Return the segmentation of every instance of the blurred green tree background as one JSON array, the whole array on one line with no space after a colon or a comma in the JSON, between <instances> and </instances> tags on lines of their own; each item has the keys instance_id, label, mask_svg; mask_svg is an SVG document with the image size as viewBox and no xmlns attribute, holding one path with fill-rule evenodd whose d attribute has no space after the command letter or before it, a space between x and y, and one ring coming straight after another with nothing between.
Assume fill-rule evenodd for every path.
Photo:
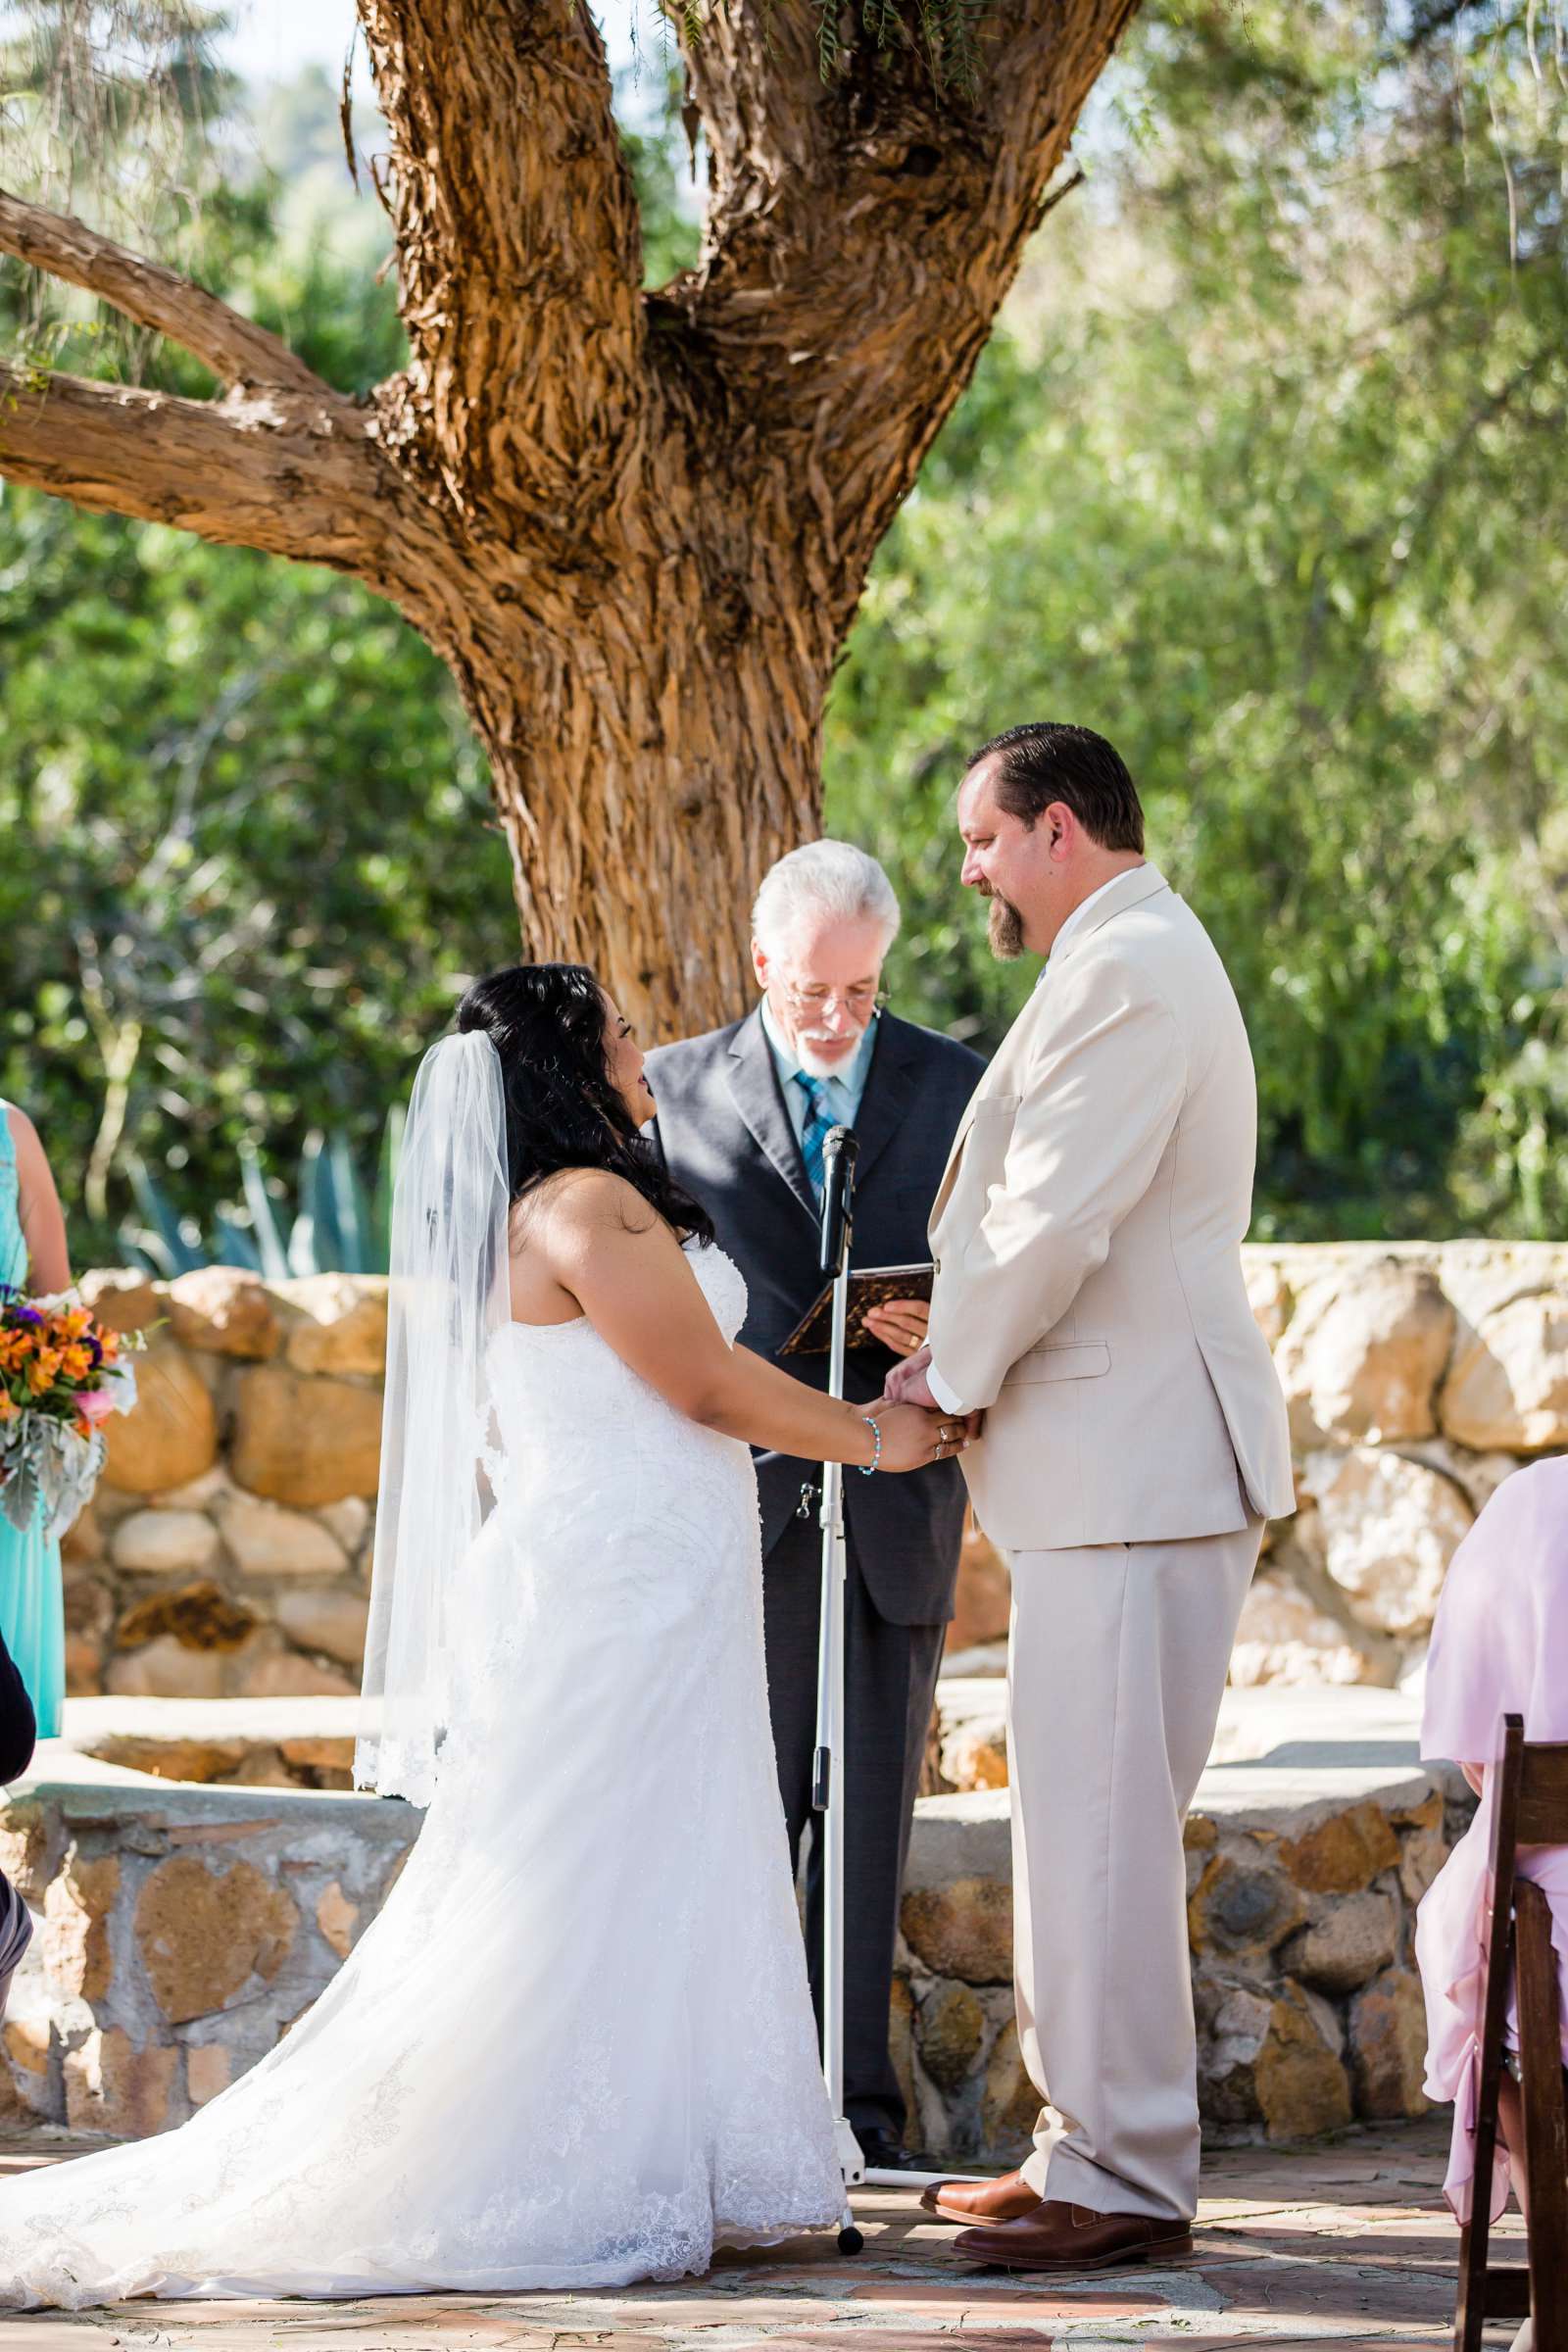
<instances>
[{"instance_id":1,"label":"blurred green tree background","mask_svg":"<svg viewBox=\"0 0 1568 2352\"><path fill-rule=\"evenodd\" d=\"M1208 923L1235 977L1258 1055L1260 1237L1555 1234L1567 1213L1568 472L1568 61L1560 7L1159 5L1140 21L1077 142L1086 176L1051 217L973 383L880 556L828 718L827 821L884 858L906 908L891 978L902 1010L993 1045L1034 973L989 960L978 908L957 888L951 801L965 750L1022 716L1076 717L1116 740L1145 791L1152 852ZM487 814L486 777L441 665L386 607L339 579L9 492L0 501L0 1090L35 1111L73 1203L77 1260L113 1255L138 1156L190 1220L237 1198L242 1147L281 1170L320 1128L345 1134L370 1166L383 1118L467 977L516 951L507 857ZM348 183L331 86L316 72L255 103L255 134L178 227L203 271L346 388L373 381L400 350L379 211ZM696 239L677 107L629 106L653 282L694 255ZM179 354L100 346L90 304L49 311L14 272L0 300L69 363L206 388Z\"/></svg>"}]
</instances>

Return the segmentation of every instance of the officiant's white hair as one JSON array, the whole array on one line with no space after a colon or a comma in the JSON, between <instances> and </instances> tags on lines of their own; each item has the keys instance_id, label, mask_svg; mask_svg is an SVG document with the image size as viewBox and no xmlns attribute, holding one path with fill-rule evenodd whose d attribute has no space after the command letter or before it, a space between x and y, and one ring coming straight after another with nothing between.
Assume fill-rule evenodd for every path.
<instances>
[{"instance_id":1,"label":"officiant's white hair","mask_svg":"<svg viewBox=\"0 0 1568 2352\"><path fill-rule=\"evenodd\" d=\"M900 929L901 909L890 881L878 860L849 842L824 838L788 853L769 869L759 890L753 909L753 936L767 955L787 954L792 940L807 926L834 920L857 921L867 918L877 920L885 930L884 953Z\"/></svg>"}]
</instances>

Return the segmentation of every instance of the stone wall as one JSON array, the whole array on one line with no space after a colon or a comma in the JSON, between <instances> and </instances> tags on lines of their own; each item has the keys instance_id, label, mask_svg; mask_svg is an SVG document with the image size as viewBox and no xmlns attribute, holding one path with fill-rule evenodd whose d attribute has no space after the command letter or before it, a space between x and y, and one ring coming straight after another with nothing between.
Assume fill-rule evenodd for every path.
<instances>
[{"instance_id":1,"label":"stone wall","mask_svg":"<svg viewBox=\"0 0 1568 2352\"><path fill-rule=\"evenodd\" d=\"M0 2072L0 2107L12 2121L44 2120L118 2137L138 2137L182 2121L273 2047L326 1984L393 1885L423 1816L405 1805L362 1797L160 1786L123 1771L102 1785L57 1786L0 1808L0 1864L21 1887L40 1926L15 1984L2 2034L8 2067Z\"/></svg>"},{"instance_id":2,"label":"stone wall","mask_svg":"<svg viewBox=\"0 0 1568 2352\"><path fill-rule=\"evenodd\" d=\"M1568 1448L1568 1246L1459 1242L1441 1245L1333 1245L1248 1249L1244 1254L1253 1311L1270 1342L1289 1402L1299 1506L1296 1519L1273 1526L1240 1627L1231 1679L1240 1685L1317 1682L1396 1686L1418 1671L1448 1560L1486 1499L1520 1461ZM959 1632L966 1646L999 1641L1006 1632L1006 1574L982 1543L972 1543Z\"/></svg>"},{"instance_id":3,"label":"stone wall","mask_svg":"<svg viewBox=\"0 0 1568 2352\"><path fill-rule=\"evenodd\" d=\"M1327 1796L1238 1788L1234 1803L1204 1788L1186 1828L1189 1921L1198 2037L1200 2106L1209 2140L1307 2137L1351 2124L1424 2114L1425 2010L1413 1956L1414 1909L1469 1814L1433 1776L1420 1771ZM918 2137L946 2160L1013 2164L1026 2154L1039 2104L1019 2055L1011 1981L1012 1920L1007 1793L1004 1790L924 1799L905 1893L901 1960L894 1998L895 2057Z\"/></svg>"},{"instance_id":4,"label":"stone wall","mask_svg":"<svg viewBox=\"0 0 1568 2352\"><path fill-rule=\"evenodd\" d=\"M116 1271L87 1275L81 1289L99 1313L122 1329L149 1329L150 1347L136 1361L141 1400L133 1414L108 1423L109 1461L93 1504L65 1541L69 1691L198 1698L355 1693L365 1646L387 1317L385 1280L325 1276L269 1284L232 1269L205 1269L165 1285Z\"/></svg>"},{"instance_id":5,"label":"stone wall","mask_svg":"<svg viewBox=\"0 0 1568 2352\"><path fill-rule=\"evenodd\" d=\"M3 2026L0 2113L134 2137L178 2122L276 2044L352 1948L394 1883L422 1817L405 1804L285 1788L199 1787L158 1780L52 1742L37 1779L0 1808L0 1864L19 1884L41 1924ZM1420 2113L1424 2017L1410 1950L1414 1908L1466 1814L1438 1775L1398 1763L1315 1769L1307 1765L1219 1764L1206 1775L1187 1831L1189 1912L1202 2114L1211 2136L1294 2138L1367 2120ZM1002 1789L922 1800L912 1833L894 2002L894 2050L911 2115L910 2137L947 2161L1016 2162L1036 2115L1013 2022L1008 1792ZM166 1730L166 1769L200 1746L195 1724ZM308 1732L296 1702L270 1727L272 1747ZM270 1732L256 1703L230 1710L262 1745ZM324 1752L340 1727L322 1720L315 1743Z\"/></svg>"},{"instance_id":6,"label":"stone wall","mask_svg":"<svg viewBox=\"0 0 1568 2352\"><path fill-rule=\"evenodd\" d=\"M1232 1671L1234 1681L1323 1680L1395 1685L1419 1668L1447 1563L1478 1511L1519 1461L1568 1447L1568 1250L1555 1245L1461 1243L1390 1249L1320 1247L1249 1251L1250 1291L1289 1398L1300 1508L1280 1528L1247 1603Z\"/></svg>"},{"instance_id":7,"label":"stone wall","mask_svg":"<svg viewBox=\"0 0 1568 2352\"><path fill-rule=\"evenodd\" d=\"M387 1310L384 1281L329 1276L269 1285L236 1270L207 1269L164 1286L127 1273L89 1274L82 1286L101 1313L123 1327L155 1326L136 1414L109 1424L110 1463L94 1505L67 1543L70 1690L200 1697L352 1691L363 1655ZM1289 1393L1301 1510L1277 1529L1243 1617L1234 1680L1396 1684L1418 1666L1448 1558L1486 1497L1521 1459L1568 1446L1568 1247L1466 1243L1253 1248L1245 1252L1250 1296ZM953 1647L982 1645L1006 1632L1006 1574L981 1538L968 1544Z\"/></svg>"}]
</instances>

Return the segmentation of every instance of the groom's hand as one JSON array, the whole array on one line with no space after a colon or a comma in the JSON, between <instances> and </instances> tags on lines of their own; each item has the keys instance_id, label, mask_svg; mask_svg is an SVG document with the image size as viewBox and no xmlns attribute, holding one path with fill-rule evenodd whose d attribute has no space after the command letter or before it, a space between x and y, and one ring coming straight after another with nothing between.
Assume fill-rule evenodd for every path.
<instances>
[{"instance_id":1,"label":"groom's hand","mask_svg":"<svg viewBox=\"0 0 1568 2352\"><path fill-rule=\"evenodd\" d=\"M931 1361L930 1346L923 1346L891 1371L885 1385L885 1394L890 1402L915 1404L931 1410L940 1410L928 1384L926 1373Z\"/></svg>"}]
</instances>

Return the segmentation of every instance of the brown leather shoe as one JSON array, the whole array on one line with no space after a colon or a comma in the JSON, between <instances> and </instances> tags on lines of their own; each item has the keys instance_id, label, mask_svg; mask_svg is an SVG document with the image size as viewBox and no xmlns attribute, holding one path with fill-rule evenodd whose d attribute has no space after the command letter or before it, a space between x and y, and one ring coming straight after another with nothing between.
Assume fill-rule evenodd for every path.
<instances>
[{"instance_id":1,"label":"brown leather shoe","mask_svg":"<svg viewBox=\"0 0 1568 2352\"><path fill-rule=\"evenodd\" d=\"M1194 2251L1190 2224L1124 2213L1103 2214L1059 2200L1042 2200L1027 2214L990 2226L964 2230L953 2242L953 2251L979 2263L1031 2271L1078 2274L1121 2265L1179 2258Z\"/></svg>"},{"instance_id":2,"label":"brown leather shoe","mask_svg":"<svg viewBox=\"0 0 1568 2352\"><path fill-rule=\"evenodd\" d=\"M1043 2203L1019 2170L997 2179L980 2180L946 2180L933 2183L921 2194L922 2210L963 2224L994 2226L1031 2214Z\"/></svg>"}]
</instances>

